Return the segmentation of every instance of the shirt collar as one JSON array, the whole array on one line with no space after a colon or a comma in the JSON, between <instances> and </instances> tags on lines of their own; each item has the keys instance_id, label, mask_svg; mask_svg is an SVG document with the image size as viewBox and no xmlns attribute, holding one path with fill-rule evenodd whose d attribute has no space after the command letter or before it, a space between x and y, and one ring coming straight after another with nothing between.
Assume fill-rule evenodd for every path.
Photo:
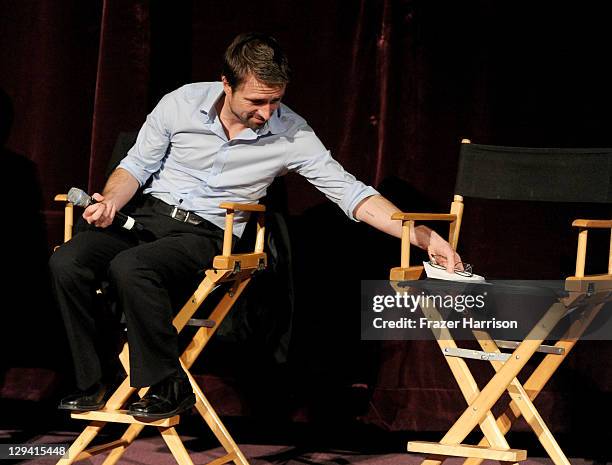
<instances>
[{"instance_id":1,"label":"shirt collar","mask_svg":"<svg viewBox=\"0 0 612 465\"><path fill-rule=\"evenodd\" d=\"M215 108L215 104L224 94L222 82L214 82L202 103L199 110L208 117L208 122L212 123L217 116L217 112ZM274 113L265 125L255 131L252 131L254 138L264 136L270 134L275 135L286 131L287 127L281 118L282 110L282 104Z\"/></svg>"},{"instance_id":2,"label":"shirt collar","mask_svg":"<svg viewBox=\"0 0 612 465\"><path fill-rule=\"evenodd\" d=\"M200 106L200 111L204 114L208 116L208 122L212 122L217 114L215 107L216 102L224 95L222 82L213 82L206 96Z\"/></svg>"},{"instance_id":3,"label":"shirt collar","mask_svg":"<svg viewBox=\"0 0 612 465\"><path fill-rule=\"evenodd\" d=\"M279 107L265 125L259 130L260 136L269 133L276 135L283 132L287 130L287 127L282 118L282 106Z\"/></svg>"}]
</instances>

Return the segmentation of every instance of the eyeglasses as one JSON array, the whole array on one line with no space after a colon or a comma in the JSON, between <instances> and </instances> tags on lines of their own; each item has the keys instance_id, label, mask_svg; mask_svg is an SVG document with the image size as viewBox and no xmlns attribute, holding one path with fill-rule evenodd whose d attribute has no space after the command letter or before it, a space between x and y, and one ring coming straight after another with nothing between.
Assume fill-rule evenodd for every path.
<instances>
[{"instance_id":1,"label":"eyeglasses","mask_svg":"<svg viewBox=\"0 0 612 465\"><path fill-rule=\"evenodd\" d=\"M468 263L458 262L455 264L454 273L466 277L471 277L473 274L472 265ZM442 265L438 263L439 259L446 260L446 257L442 256L431 255L429 263L432 267L443 270L446 270L446 266Z\"/></svg>"}]
</instances>

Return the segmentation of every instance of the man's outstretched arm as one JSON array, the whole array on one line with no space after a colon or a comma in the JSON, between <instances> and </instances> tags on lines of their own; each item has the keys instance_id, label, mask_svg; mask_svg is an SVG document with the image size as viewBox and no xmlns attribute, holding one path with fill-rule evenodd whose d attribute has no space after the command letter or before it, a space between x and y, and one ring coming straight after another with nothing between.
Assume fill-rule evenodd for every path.
<instances>
[{"instance_id":1,"label":"man's outstretched arm","mask_svg":"<svg viewBox=\"0 0 612 465\"><path fill-rule=\"evenodd\" d=\"M366 198L359 203L354 211L354 217L380 230L396 237L401 238L402 226L402 222L398 220L392 220L391 216L396 213L401 212L395 205L381 195L375 195ZM447 259L446 263L447 271L453 272L456 263L461 262L461 258L452 248L449 243L434 231L424 225L419 225L410 231L410 243L427 251L430 256L433 255L444 257Z\"/></svg>"}]
</instances>

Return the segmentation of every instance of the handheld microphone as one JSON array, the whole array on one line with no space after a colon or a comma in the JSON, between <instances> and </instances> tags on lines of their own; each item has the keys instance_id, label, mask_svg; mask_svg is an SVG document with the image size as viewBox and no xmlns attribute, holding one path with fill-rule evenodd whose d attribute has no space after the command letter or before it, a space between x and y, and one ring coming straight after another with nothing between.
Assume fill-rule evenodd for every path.
<instances>
[{"instance_id":1,"label":"handheld microphone","mask_svg":"<svg viewBox=\"0 0 612 465\"><path fill-rule=\"evenodd\" d=\"M72 187L67 194L68 201L79 207L85 208L98 202L82 190L74 187ZM132 230L141 231L145 228L139 223L138 223L131 217L117 210L114 217L113 223L127 230Z\"/></svg>"}]
</instances>

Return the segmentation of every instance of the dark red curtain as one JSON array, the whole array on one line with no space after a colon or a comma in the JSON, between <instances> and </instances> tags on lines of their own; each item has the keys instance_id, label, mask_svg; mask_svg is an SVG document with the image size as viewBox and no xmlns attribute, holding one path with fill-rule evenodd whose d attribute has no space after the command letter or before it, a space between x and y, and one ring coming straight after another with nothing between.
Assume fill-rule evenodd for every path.
<instances>
[{"instance_id":1,"label":"dark red curtain","mask_svg":"<svg viewBox=\"0 0 612 465\"><path fill-rule=\"evenodd\" d=\"M26 208L38 233L4 232L15 256L9 294L18 300L33 289L46 289L44 265L51 247L61 240L61 210L52 197L74 185L93 191L102 189L105 169L118 132L137 129L162 95L187 82L218 80L224 48L238 32L255 30L271 33L286 47L295 72L285 102L305 117L337 158L352 174L376 187L405 210L445 210L453 192L459 144L463 136L480 143L545 146L611 146L612 73L606 63L609 40L604 7L597 4L565 5L553 2L422 1L398 0L226 2L192 1L116 0L0 1L0 90L2 94L2 141L6 170L5 202L12 205L29 193ZM398 242L348 220L302 179L289 175L285 183L296 273L296 309L291 357L305 396L323 412L330 387L364 382L376 387L367 420L390 429L442 428L447 420L427 413L463 405L436 349L427 344L359 344L359 280L384 278L398 260ZM468 207L459 251L486 276L559 278L572 272L575 236L568 223L573 215L609 216L609 209L589 206L501 206L489 201ZM32 315L62 334L47 291L40 291L26 311L16 313L7 307L4 316L15 327L21 328ZM584 351L576 354L567 367L592 380L588 385L593 393L612 390L611 374L595 377ZM28 351L8 364L51 364ZM563 419L576 420L575 411L567 407ZM5 337L11 347L19 344L16 337ZM48 332L39 331L43 341L51 341ZM419 407L431 404L426 413Z\"/></svg>"}]
</instances>

